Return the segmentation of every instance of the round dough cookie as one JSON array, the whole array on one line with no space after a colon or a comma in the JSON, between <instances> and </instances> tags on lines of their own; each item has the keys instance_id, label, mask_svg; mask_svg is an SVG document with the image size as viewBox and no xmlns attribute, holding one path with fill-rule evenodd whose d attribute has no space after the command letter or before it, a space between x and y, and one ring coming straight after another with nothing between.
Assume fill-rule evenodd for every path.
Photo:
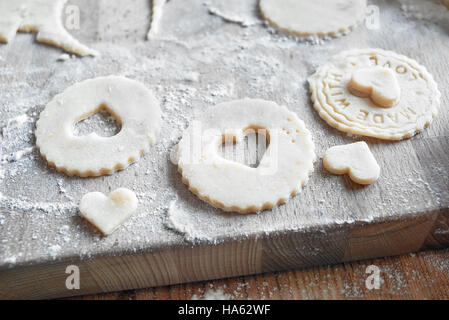
<instances>
[{"instance_id":1,"label":"round dough cookie","mask_svg":"<svg viewBox=\"0 0 449 320\"><path fill-rule=\"evenodd\" d=\"M161 122L161 112L158 102L152 93L140 82L117 76L108 76L88 80L78 83L68 88L62 93L55 96L41 114L36 126L36 144L42 155L51 166L64 173L83 177L104 175L123 169L136 160L153 144L160 130ZM119 133L111 137L102 137L94 133L84 136L74 136L74 127L77 122L105 108L122 125Z\"/></svg>"},{"instance_id":2,"label":"round dough cookie","mask_svg":"<svg viewBox=\"0 0 449 320\"><path fill-rule=\"evenodd\" d=\"M256 99L245 99L220 104L213 107L201 117L198 121L194 121L184 133L178 147L178 168L182 176L184 183L188 185L190 190L203 200L226 211L236 211L242 213L253 213L272 208L287 201L289 197L296 194L306 183L312 171L315 158L314 146L310 133L306 128L303 121L285 107L272 102ZM246 132L251 129L255 130L262 129L266 130L269 144L257 168L248 167L242 164L224 159L218 153L218 149L225 139L231 138L237 142L243 141Z\"/></svg>"},{"instance_id":3,"label":"round dough cookie","mask_svg":"<svg viewBox=\"0 0 449 320\"><path fill-rule=\"evenodd\" d=\"M335 36L352 30L358 23L364 19L366 7L366 0L268 0L260 0L259 7L264 18L278 29L301 36Z\"/></svg>"},{"instance_id":4,"label":"round dough cookie","mask_svg":"<svg viewBox=\"0 0 449 320\"><path fill-rule=\"evenodd\" d=\"M315 108L321 117L330 125L344 132L390 140L399 140L411 137L428 126L437 113L441 95L433 78L424 67L411 59L393 52L379 49L357 49L342 52L320 67L309 79L312 100Z\"/></svg>"}]
</instances>

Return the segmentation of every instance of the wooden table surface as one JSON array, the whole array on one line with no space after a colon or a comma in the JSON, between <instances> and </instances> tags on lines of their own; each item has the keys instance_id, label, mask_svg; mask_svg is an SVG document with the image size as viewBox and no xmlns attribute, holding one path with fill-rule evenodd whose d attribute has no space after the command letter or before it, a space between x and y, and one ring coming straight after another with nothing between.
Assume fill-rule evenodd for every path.
<instances>
[{"instance_id":1,"label":"wooden table surface","mask_svg":"<svg viewBox=\"0 0 449 320\"><path fill-rule=\"evenodd\" d=\"M220 280L136 290L90 296L79 297L83 299L105 299L109 300L124 299L152 300L165 299L186 299L222 296L232 299L373 299L449 299L449 250L423 252L415 254L350 263L294 271L274 273ZM366 267L374 265L380 268L381 285L379 289L367 290L365 283L367 278Z\"/></svg>"}]
</instances>

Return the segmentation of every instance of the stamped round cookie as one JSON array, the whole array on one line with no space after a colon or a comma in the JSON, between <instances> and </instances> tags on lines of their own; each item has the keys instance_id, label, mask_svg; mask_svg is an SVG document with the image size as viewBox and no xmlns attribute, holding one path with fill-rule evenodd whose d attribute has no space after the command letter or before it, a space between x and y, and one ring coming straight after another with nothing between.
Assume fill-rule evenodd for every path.
<instances>
[{"instance_id":1,"label":"stamped round cookie","mask_svg":"<svg viewBox=\"0 0 449 320\"><path fill-rule=\"evenodd\" d=\"M194 121L184 133L178 147L178 168L182 176L184 183L188 185L190 190L203 200L226 211L236 211L242 213L253 213L272 208L287 201L289 197L299 192L313 170L313 163L315 159L314 146L310 133L306 128L303 121L285 107L272 102L256 99L245 99L219 104L209 109L198 121ZM268 141L268 146L265 153L261 159L258 167L254 168L226 159L219 155L218 148L226 141L232 140L237 143L242 142L247 132L256 130L264 130Z\"/></svg>"},{"instance_id":2,"label":"stamped round cookie","mask_svg":"<svg viewBox=\"0 0 449 320\"><path fill-rule=\"evenodd\" d=\"M68 88L62 93L55 96L48 104L41 114L36 126L36 144L41 154L51 166L64 173L83 177L104 175L123 169L136 160L153 144L160 130L161 122L161 112L158 102L152 93L140 82L117 76L108 76L88 80L78 83ZM121 131L113 137L101 137L95 133L91 133L85 136L75 136L74 127L77 122L105 108L121 125Z\"/></svg>"},{"instance_id":3,"label":"stamped round cookie","mask_svg":"<svg viewBox=\"0 0 449 320\"><path fill-rule=\"evenodd\" d=\"M364 19L366 7L366 0L264 0L260 0L259 7L264 18L270 23L281 30L301 36L333 36L347 32L353 29L358 23Z\"/></svg>"},{"instance_id":4,"label":"stamped round cookie","mask_svg":"<svg viewBox=\"0 0 449 320\"><path fill-rule=\"evenodd\" d=\"M312 100L315 108L321 117L330 125L344 132L390 140L399 140L408 138L420 132L429 125L436 114L440 103L440 93L432 76L425 68L412 59L392 52L379 49L357 49L342 52L320 67L309 79Z\"/></svg>"}]
</instances>

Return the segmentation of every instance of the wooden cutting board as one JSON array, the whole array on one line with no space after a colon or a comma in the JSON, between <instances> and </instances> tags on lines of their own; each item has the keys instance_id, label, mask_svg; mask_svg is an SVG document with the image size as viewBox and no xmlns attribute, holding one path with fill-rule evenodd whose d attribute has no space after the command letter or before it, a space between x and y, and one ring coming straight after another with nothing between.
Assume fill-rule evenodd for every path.
<instances>
[{"instance_id":1,"label":"wooden cutting board","mask_svg":"<svg viewBox=\"0 0 449 320\"><path fill-rule=\"evenodd\" d=\"M448 97L449 19L418 20L405 15L397 1L370 1L380 9L381 29L371 30L363 24L347 36L317 44L301 43L264 25L256 9L257 2L211 1L210 5L226 16L233 16L252 22L246 28L211 14L201 0L171 1L165 6L159 33L155 39L145 41L150 19L150 6L147 0L73 0L68 3L80 8L80 30L69 30L77 39L102 53L98 58L74 58L61 62L57 60L61 53L59 49L36 43L32 34L19 34L9 45L0 45L0 123L2 143L0 178L0 298L49 298L163 285L335 263L449 246L449 122ZM188 191L170 160L170 155L188 123L216 103L246 97L272 100L297 113L312 133L319 158L330 146L362 140L367 142L382 168L381 178L371 186L363 187L352 183L348 177L329 175L318 160L310 180L301 193L282 206L256 215L227 214L204 203ZM68 177L50 168L34 148L34 127L40 113L53 96L78 81L108 74L117 74L141 81L156 94L164 114L160 140L142 159L125 170L110 176L85 179ZM343 49L379 46L412 57L427 67L434 76L442 95L440 111L431 126L418 136L401 142L388 142L346 135L326 125L312 108L306 80L318 66ZM109 237L103 237L79 216L77 205L83 194L93 191L107 192L124 186L135 191L139 199L139 211L124 225ZM76 265L80 272L80 290L66 289L66 267ZM100 128L102 122L94 117L86 129Z\"/></svg>"}]
</instances>

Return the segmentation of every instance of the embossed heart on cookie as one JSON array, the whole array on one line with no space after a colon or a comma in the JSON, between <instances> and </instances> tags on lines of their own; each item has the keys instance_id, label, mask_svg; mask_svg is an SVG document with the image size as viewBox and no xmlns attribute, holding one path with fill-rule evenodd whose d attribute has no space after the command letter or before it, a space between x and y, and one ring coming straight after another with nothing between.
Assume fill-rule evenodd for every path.
<instances>
[{"instance_id":1,"label":"embossed heart on cookie","mask_svg":"<svg viewBox=\"0 0 449 320\"><path fill-rule=\"evenodd\" d=\"M354 182L365 185L373 182L377 180L380 174L380 168L377 162L366 143L364 141L351 144L331 147L327 150L323 159L323 165L328 171L334 174L349 174L349 176Z\"/></svg>"},{"instance_id":2,"label":"embossed heart on cookie","mask_svg":"<svg viewBox=\"0 0 449 320\"><path fill-rule=\"evenodd\" d=\"M81 200L79 208L82 216L96 227L105 235L109 235L114 231L131 216L137 207L138 201L134 192L125 188L119 188L110 193L108 197L100 192L95 192L87 193Z\"/></svg>"},{"instance_id":3,"label":"embossed heart on cookie","mask_svg":"<svg viewBox=\"0 0 449 320\"><path fill-rule=\"evenodd\" d=\"M353 73L348 85L349 91L354 95L365 98L369 97L378 107L389 108L397 104L400 98L400 88L395 75L392 70L384 67L373 67L371 68L362 68L357 70Z\"/></svg>"}]
</instances>

